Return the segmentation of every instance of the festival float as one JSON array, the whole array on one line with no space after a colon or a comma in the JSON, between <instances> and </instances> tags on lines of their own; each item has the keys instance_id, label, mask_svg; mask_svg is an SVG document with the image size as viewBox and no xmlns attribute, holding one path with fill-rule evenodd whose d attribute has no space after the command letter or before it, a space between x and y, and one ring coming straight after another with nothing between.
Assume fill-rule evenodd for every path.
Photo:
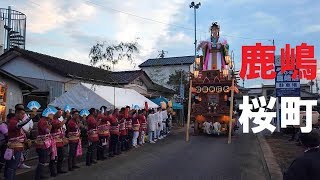
<instances>
[{"instance_id":1,"label":"festival float","mask_svg":"<svg viewBox=\"0 0 320 180\"><path fill-rule=\"evenodd\" d=\"M232 89L237 93L236 84L236 80L233 74L234 71L233 66L233 62L229 54L229 45L226 39L225 39L219 35L220 27L216 22L210 26L211 33L211 37L207 40L200 43L197 49L198 51L202 50L202 55L196 59L196 69L194 72L194 76L191 77L192 83L191 91L192 93L191 120L195 121L194 128L195 134L224 134L228 133L230 117L230 113L234 113L230 106L231 103ZM235 119L233 119L232 126L235 126Z\"/></svg>"},{"instance_id":2,"label":"festival float","mask_svg":"<svg viewBox=\"0 0 320 180\"><path fill-rule=\"evenodd\" d=\"M0 83L0 115L1 121L5 121L6 117L6 104L7 102L6 103L7 99L6 101L7 93L7 89L8 89L6 84L1 82Z\"/></svg>"}]
</instances>

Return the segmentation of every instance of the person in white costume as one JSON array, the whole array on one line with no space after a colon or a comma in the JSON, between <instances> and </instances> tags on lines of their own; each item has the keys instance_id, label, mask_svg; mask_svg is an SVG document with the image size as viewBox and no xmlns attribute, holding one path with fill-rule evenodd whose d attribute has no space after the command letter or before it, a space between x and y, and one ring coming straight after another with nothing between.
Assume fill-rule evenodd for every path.
<instances>
[{"instance_id":1,"label":"person in white costume","mask_svg":"<svg viewBox=\"0 0 320 180\"><path fill-rule=\"evenodd\" d=\"M204 57L203 64L203 71L207 70L224 69L228 69L227 65L231 62L230 61L228 54L229 46L226 39L220 36L219 31L220 31L220 27L216 22L212 24L210 28L211 34L210 38L205 41L202 41L199 45L197 49L198 50L202 49Z\"/></svg>"},{"instance_id":2,"label":"person in white costume","mask_svg":"<svg viewBox=\"0 0 320 180\"><path fill-rule=\"evenodd\" d=\"M161 113L162 113L162 127L163 125L162 130L162 134L165 139L167 132L166 122L168 118L167 110L165 109L163 109Z\"/></svg>"},{"instance_id":3,"label":"person in white costume","mask_svg":"<svg viewBox=\"0 0 320 180\"><path fill-rule=\"evenodd\" d=\"M205 121L203 124L203 127L204 133L208 134L212 134L212 122Z\"/></svg>"},{"instance_id":4,"label":"person in white costume","mask_svg":"<svg viewBox=\"0 0 320 180\"><path fill-rule=\"evenodd\" d=\"M154 114L154 110L149 110L149 114L147 118L148 132L148 139L149 143L156 143L153 140L154 134L156 129L155 118Z\"/></svg>"},{"instance_id":5,"label":"person in white costume","mask_svg":"<svg viewBox=\"0 0 320 180\"><path fill-rule=\"evenodd\" d=\"M157 122L156 127L156 135L157 139L163 139L162 135L161 137L162 122L162 117L161 108L158 108L156 114L155 112L156 124Z\"/></svg>"}]
</instances>

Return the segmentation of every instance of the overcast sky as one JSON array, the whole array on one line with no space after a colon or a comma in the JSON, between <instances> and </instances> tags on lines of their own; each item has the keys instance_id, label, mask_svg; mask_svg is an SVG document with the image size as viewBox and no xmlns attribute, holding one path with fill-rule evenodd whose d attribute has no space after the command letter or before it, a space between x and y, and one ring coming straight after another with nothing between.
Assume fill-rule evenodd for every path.
<instances>
[{"instance_id":1,"label":"overcast sky","mask_svg":"<svg viewBox=\"0 0 320 180\"><path fill-rule=\"evenodd\" d=\"M194 31L193 10L189 8L190 1L182 0L130 0L124 1L103 0L0 0L0 7L6 8L9 4L14 9L27 14L27 36L26 49L79 62L89 64L88 54L91 46L98 41L106 41L110 42L129 41L139 38L138 42L141 46L141 53L135 58L135 64L121 63L115 66L116 70L122 70L137 69L139 64L149 58L155 58L160 50L168 51L167 56L182 56L194 54ZM320 41L319 42L320 24L319 14L320 10L320 1L304 0L279 0L275 1L265 0L230 0L226 1L202 0L202 6L197 10L198 31L197 35L198 41L207 39L209 35L209 27L212 22L218 21L221 26L221 35L228 40L230 47L235 53L237 68L241 67L241 45L252 45L258 42L267 45L273 44L270 40L274 39L278 55L280 50L287 42L293 46L299 45L304 42L315 46L317 59L319 59ZM262 81L252 80L244 82L248 88L263 83Z\"/></svg>"}]
</instances>

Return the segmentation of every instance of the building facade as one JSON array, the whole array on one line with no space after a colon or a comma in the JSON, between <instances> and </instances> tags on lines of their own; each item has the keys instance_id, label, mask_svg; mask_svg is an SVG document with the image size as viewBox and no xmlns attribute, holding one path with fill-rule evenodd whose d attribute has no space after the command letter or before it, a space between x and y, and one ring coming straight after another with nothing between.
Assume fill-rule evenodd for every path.
<instances>
[{"instance_id":1,"label":"building facade","mask_svg":"<svg viewBox=\"0 0 320 180\"><path fill-rule=\"evenodd\" d=\"M169 80L170 75L175 74L175 72L181 72L181 70L187 72L187 73L192 72L193 72L194 66L194 56L183 56L179 57L173 57L163 58L149 59L138 66L142 69L142 70L146 72L149 77L155 82L161 85L166 87L173 88L167 83Z\"/></svg>"},{"instance_id":2,"label":"building facade","mask_svg":"<svg viewBox=\"0 0 320 180\"><path fill-rule=\"evenodd\" d=\"M151 80L143 71L116 72L112 72L102 69L51 56L35 52L17 48L14 48L0 56L0 68L37 87L37 89L24 96L23 101L26 103L32 100L36 100L44 107L58 97L80 82L102 85L121 87L125 87L135 89L142 94L149 96L154 96L168 93L169 95L171 90L154 83Z\"/></svg>"}]
</instances>

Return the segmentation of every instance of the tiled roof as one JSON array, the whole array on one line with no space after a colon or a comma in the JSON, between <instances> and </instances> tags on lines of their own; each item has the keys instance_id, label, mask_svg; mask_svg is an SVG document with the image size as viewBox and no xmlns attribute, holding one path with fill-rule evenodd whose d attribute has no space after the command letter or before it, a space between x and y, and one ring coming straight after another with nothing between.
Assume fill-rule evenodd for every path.
<instances>
[{"instance_id":1,"label":"tiled roof","mask_svg":"<svg viewBox=\"0 0 320 180\"><path fill-rule=\"evenodd\" d=\"M126 71L112 72L112 76L111 74L112 79L116 80L118 84L128 84L130 83L137 78L143 74L143 71L141 70L135 70L131 71Z\"/></svg>"},{"instance_id":2,"label":"tiled roof","mask_svg":"<svg viewBox=\"0 0 320 180\"><path fill-rule=\"evenodd\" d=\"M179 57L173 57L163 58L149 59L138 66L141 68L144 67L156 66L160 66L177 65L186 64L190 65L194 63L194 56L183 56Z\"/></svg>"},{"instance_id":3,"label":"tiled roof","mask_svg":"<svg viewBox=\"0 0 320 180\"><path fill-rule=\"evenodd\" d=\"M36 63L44 66L51 70L60 74L61 75L68 77L72 77L78 79L82 79L91 81L100 82L111 84L113 84L115 80L113 80L110 76L111 71L107 71L102 69L87 65L82 64L67 60L35 52L27 50L16 48L14 48L2 55L2 56L6 56L7 54L14 53L18 56L21 56ZM0 66L5 63L7 62L7 61L3 61L1 57L0 62ZM8 61L11 60L12 59L8 59Z\"/></svg>"},{"instance_id":4,"label":"tiled roof","mask_svg":"<svg viewBox=\"0 0 320 180\"><path fill-rule=\"evenodd\" d=\"M111 72L106 70L91 66L51 56L27 50L16 48L14 48L4 54L0 56L0 66L1 66L15 57L20 56L32 61L37 64L42 65L53 71L58 73L63 76L95 82L100 82L104 84L117 85L122 85L130 83L141 75L145 75L149 79L151 83L151 87L148 87L152 90L163 92L172 92L172 90L157 84L153 82L147 74L142 70L125 71L115 72Z\"/></svg>"}]
</instances>

